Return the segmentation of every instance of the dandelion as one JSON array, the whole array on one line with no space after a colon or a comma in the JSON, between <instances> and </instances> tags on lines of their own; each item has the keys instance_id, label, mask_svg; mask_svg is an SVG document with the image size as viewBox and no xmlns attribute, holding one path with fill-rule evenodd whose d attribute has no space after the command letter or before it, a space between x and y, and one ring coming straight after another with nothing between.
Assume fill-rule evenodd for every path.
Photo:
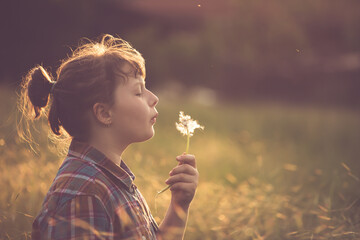
<instances>
[{"instance_id":1,"label":"dandelion","mask_svg":"<svg viewBox=\"0 0 360 240\"><path fill-rule=\"evenodd\" d=\"M204 128L203 126L199 125L197 121L192 119L191 116L187 115L186 114L185 116L183 111L180 111L179 114L179 122L177 122L175 123L176 127L177 130L185 136L186 134L187 138L187 142L186 147L185 154L187 154L189 149L190 137L193 136L195 129L199 129L198 128L203 130ZM172 186L170 185L167 186L167 187L161 190L157 193L157 195L162 193L167 190Z\"/></svg>"},{"instance_id":2,"label":"dandelion","mask_svg":"<svg viewBox=\"0 0 360 240\"><path fill-rule=\"evenodd\" d=\"M204 128L204 127L198 124L197 121L192 119L191 116L187 115L184 115L184 112L180 111L179 116L179 123L175 123L176 125L176 129L180 131L183 135L187 135L187 142L186 149L185 153L188 153L189 147L190 137L193 136L195 129L199 128L203 130Z\"/></svg>"}]
</instances>

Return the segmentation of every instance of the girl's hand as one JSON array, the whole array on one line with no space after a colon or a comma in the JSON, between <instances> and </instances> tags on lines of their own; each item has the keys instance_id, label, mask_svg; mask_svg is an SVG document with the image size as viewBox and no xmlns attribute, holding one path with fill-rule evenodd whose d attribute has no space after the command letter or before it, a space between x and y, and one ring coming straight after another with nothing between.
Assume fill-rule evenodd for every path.
<instances>
[{"instance_id":1,"label":"girl's hand","mask_svg":"<svg viewBox=\"0 0 360 240\"><path fill-rule=\"evenodd\" d=\"M176 167L171 170L169 174L170 176L165 182L166 184L171 185L170 189L172 192L172 201L184 209L189 207L189 205L194 197L198 183L199 174L196 168L196 163L195 156L190 154L185 154L177 156L176 159L179 163Z\"/></svg>"}]
</instances>

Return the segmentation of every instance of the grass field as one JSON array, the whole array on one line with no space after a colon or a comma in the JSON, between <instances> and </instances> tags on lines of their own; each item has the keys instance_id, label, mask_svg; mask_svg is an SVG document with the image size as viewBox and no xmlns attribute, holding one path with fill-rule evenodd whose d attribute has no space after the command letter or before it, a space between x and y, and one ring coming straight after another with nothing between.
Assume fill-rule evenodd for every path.
<instances>
[{"instance_id":1,"label":"grass field","mask_svg":"<svg viewBox=\"0 0 360 240\"><path fill-rule=\"evenodd\" d=\"M190 152L196 155L200 178L200 182L197 193L192 205L185 239L340 239L360 239L360 112L339 109L291 106L272 104L219 104L207 106L169 101L160 98L158 109L160 114L155 127L156 135L151 141L131 146L125 153L124 158L137 176L136 182L148 202L157 221L161 221L170 199L169 191L162 194L155 200L156 191L162 189L168 173L176 164L175 156L185 151L186 140L174 127L181 109L205 126L205 130L196 132L190 143ZM1 90L0 169L0 239L29 239L32 221L37 212L63 158L57 155L55 149L48 147L46 128L46 122L37 123L40 133L34 135L39 143L38 154L30 151L28 146L16 139L14 119L8 114L14 111L14 95L9 91Z\"/></svg>"}]
</instances>

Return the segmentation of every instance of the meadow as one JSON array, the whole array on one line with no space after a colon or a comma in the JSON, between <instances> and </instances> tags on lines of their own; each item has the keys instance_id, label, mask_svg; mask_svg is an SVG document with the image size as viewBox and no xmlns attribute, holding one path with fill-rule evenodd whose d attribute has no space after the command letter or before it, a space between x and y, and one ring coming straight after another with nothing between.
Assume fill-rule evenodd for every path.
<instances>
[{"instance_id":1,"label":"meadow","mask_svg":"<svg viewBox=\"0 0 360 240\"><path fill-rule=\"evenodd\" d=\"M186 140L175 128L175 123L181 110L198 120L206 129L197 131L190 141L190 152L196 156L200 179L199 187L191 207L185 239L266 239L270 240L293 239L360 239L360 111L328 107L300 106L271 103L216 103L212 105L202 105L181 99L175 100L160 98L158 109L160 115L155 126L156 134L150 141L130 146L124 155L125 160L136 175L135 182L147 200L155 219L160 223L170 199L170 191L165 192L155 199L156 192L164 187L169 172L176 164L175 157L185 151ZM44 197L63 159L51 142L47 139L47 124L45 120L36 123L39 132L35 132L34 136L39 145L34 147L37 152L31 151L28 145L20 141L16 135L14 113L16 96L10 91L0 88L0 118L1 122L0 141L0 239L29 239L33 220L40 208Z\"/></svg>"}]
</instances>

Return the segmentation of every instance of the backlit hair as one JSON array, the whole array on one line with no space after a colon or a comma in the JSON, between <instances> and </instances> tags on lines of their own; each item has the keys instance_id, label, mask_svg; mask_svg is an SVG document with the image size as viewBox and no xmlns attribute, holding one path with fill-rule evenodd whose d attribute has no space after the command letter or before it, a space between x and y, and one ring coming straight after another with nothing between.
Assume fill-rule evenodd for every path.
<instances>
[{"instance_id":1,"label":"backlit hair","mask_svg":"<svg viewBox=\"0 0 360 240\"><path fill-rule=\"evenodd\" d=\"M48 117L49 124L53 133L58 136L68 133L71 137L86 140L89 136L89 121L87 113L95 103L99 102L113 104L113 94L116 85L124 83L130 74L137 74L141 76L145 79L145 62L140 53L124 40L107 34L102 36L99 41L84 40L76 50L72 51L72 55L63 60L60 66L57 70L57 77L53 78L50 73L47 72L45 68L39 65L30 70L23 80L20 97L19 107L27 123L18 125L18 131L20 136L27 141L31 141L31 134L29 129L31 121L39 118L43 115ZM131 72L126 72L124 66L129 63L132 68Z\"/></svg>"}]
</instances>

